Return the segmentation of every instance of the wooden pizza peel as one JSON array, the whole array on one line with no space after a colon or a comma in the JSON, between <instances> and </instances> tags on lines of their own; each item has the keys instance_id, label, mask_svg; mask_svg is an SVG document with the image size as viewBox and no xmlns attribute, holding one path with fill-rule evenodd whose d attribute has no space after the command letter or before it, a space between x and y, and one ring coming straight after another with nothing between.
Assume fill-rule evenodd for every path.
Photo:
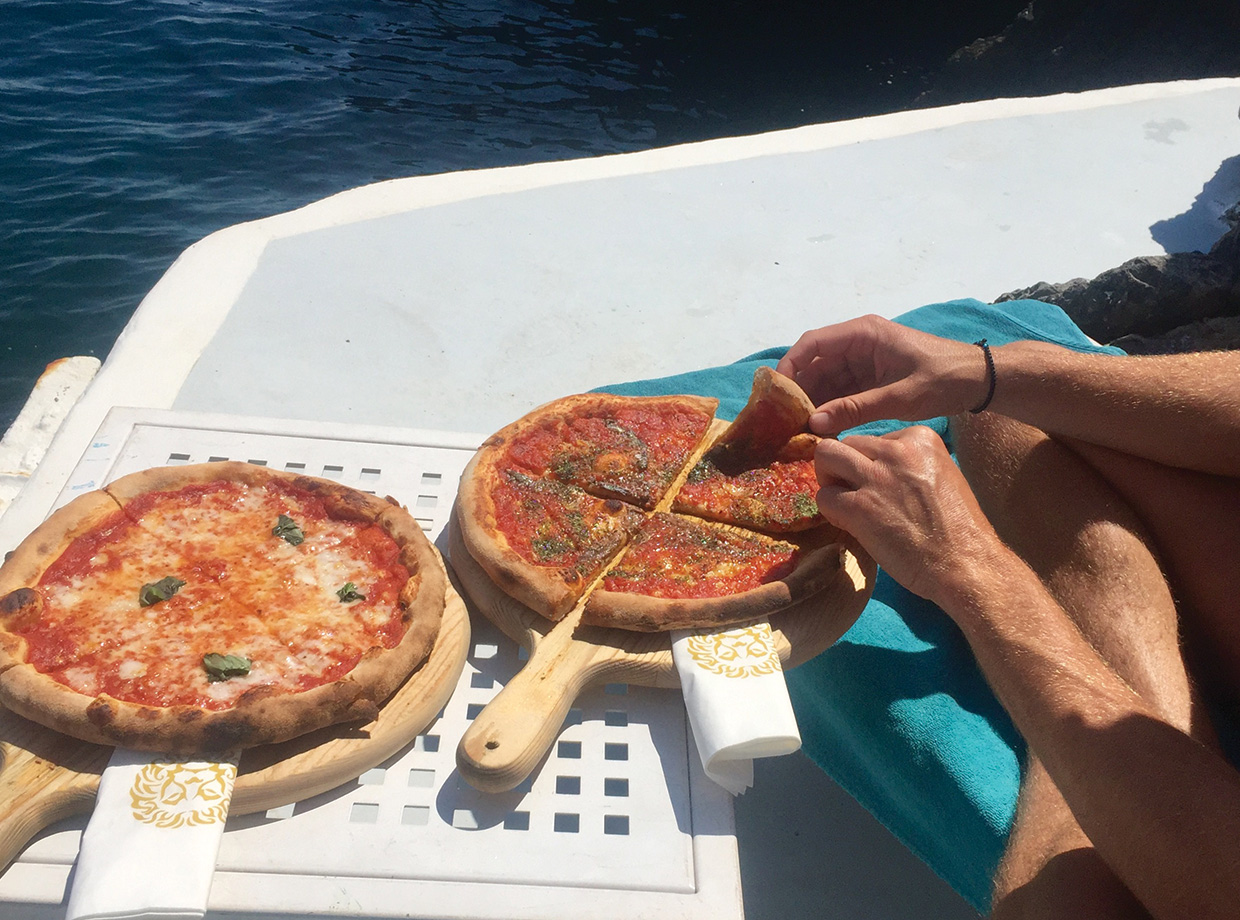
<instances>
[{"instance_id":1,"label":"wooden pizza peel","mask_svg":"<svg viewBox=\"0 0 1240 920\"><path fill-rule=\"evenodd\" d=\"M283 743L252 748L242 753L229 814L241 815L259 812L308 798L348 782L397 753L434 720L455 689L468 653L471 638L468 613L449 572L442 625L428 660L385 703L376 720L365 725L333 725ZM0 707L0 871L4 870L35 834L55 821L92 810L101 775L114 749L80 741L22 718Z\"/></svg>"},{"instance_id":2,"label":"wooden pizza peel","mask_svg":"<svg viewBox=\"0 0 1240 920\"><path fill-rule=\"evenodd\" d=\"M467 596L484 616L529 652L529 660L472 722L459 743L456 758L462 778L481 791L495 793L512 790L534 771L552 745L574 700L588 687L612 682L673 689L681 686L672 657L669 633L643 633L581 624L582 604L557 623L546 619L501 591L464 547L455 509L449 523L448 558ZM841 564L836 580L823 591L769 617L783 668L795 667L825 650L847 630L870 598L877 569L872 559L854 543L841 543Z\"/></svg>"}]
</instances>

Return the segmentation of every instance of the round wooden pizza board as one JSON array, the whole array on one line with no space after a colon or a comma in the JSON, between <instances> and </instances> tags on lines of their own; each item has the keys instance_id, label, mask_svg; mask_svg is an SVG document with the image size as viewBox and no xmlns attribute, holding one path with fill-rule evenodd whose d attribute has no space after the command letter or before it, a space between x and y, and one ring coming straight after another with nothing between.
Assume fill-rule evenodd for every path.
<instances>
[{"instance_id":1,"label":"round wooden pizza board","mask_svg":"<svg viewBox=\"0 0 1240 920\"><path fill-rule=\"evenodd\" d=\"M346 783L397 753L434 719L450 697L460 677L470 647L469 615L449 573L442 626L429 658L384 705L377 719L369 724L332 726L283 743L249 749L241 757L229 813L239 815L259 812L308 798ZM114 749L80 741L22 718L0 707L0 868L1 872L36 833L59 819L91 811L102 773Z\"/></svg>"},{"instance_id":2,"label":"round wooden pizza board","mask_svg":"<svg viewBox=\"0 0 1240 920\"><path fill-rule=\"evenodd\" d=\"M557 623L544 618L499 589L463 545L455 511L449 523L449 560L466 594L484 616L529 652L529 660L472 722L458 746L456 758L461 777L482 792L504 792L516 787L535 769L551 747L573 702L585 688L606 683L627 683L641 686L679 688L679 680L672 656L669 632L643 633L581 624L582 604ZM769 617L783 667L792 668L823 652L847 630L870 598L876 573L874 561L856 545L842 545L841 565L836 580L823 591Z\"/></svg>"}]
</instances>

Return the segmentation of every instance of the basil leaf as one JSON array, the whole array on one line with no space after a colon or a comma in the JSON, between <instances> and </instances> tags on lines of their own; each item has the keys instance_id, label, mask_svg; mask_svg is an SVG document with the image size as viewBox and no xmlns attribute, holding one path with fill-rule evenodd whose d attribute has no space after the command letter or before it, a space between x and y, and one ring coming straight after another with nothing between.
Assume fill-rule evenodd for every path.
<instances>
[{"instance_id":1,"label":"basil leaf","mask_svg":"<svg viewBox=\"0 0 1240 920\"><path fill-rule=\"evenodd\" d=\"M207 673L209 682L217 682L236 677L243 677L249 674L251 667L251 663L246 657L235 655L225 655L217 653L210 653L203 656L203 666Z\"/></svg>"},{"instance_id":2,"label":"basil leaf","mask_svg":"<svg viewBox=\"0 0 1240 920\"><path fill-rule=\"evenodd\" d=\"M294 546L300 545L305 539L302 529L292 518L284 514L280 514L276 525L272 530L272 535L279 537Z\"/></svg>"},{"instance_id":3,"label":"basil leaf","mask_svg":"<svg viewBox=\"0 0 1240 920\"><path fill-rule=\"evenodd\" d=\"M365 599L365 595L361 594L354 583L350 582L346 582L336 593L341 602L346 602Z\"/></svg>"},{"instance_id":4,"label":"basil leaf","mask_svg":"<svg viewBox=\"0 0 1240 920\"><path fill-rule=\"evenodd\" d=\"M180 588L187 583L173 576L168 576L156 582L144 584L139 591L139 603L141 607L147 607L169 599L178 592Z\"/></svg>"}]
</instances>

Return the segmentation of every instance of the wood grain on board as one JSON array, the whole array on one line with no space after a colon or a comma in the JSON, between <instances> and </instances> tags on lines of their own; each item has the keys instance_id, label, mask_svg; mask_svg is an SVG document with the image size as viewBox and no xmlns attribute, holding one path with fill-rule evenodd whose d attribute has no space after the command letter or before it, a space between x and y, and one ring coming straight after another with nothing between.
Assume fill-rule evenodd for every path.
<instances>
[{"instance_id":1,"label":"wood grain on board","mask_svg":"<svg viewBox=\"0 0 1240 920\"><path fill-rule=\"evenodd\" d=\"M514 788L535 769L552 745L573 702L586 688L606 683L628 683L641 686L678 688L679 681L672 657L669 633L643 633L581 624L582 604L557 623L546 619L501 591L464 547L455 513L449 524L449 560L468 599L505 634L529 650L529 660L472 722L457 748L457 767L464 779L483 792L502 792ZM841 562L836 580L826 589L769 617L783 667L792 668L825 650L850 626L871 595L876 568L872 560L856 546L840 543Z\"/></svg>"}]
</instances>

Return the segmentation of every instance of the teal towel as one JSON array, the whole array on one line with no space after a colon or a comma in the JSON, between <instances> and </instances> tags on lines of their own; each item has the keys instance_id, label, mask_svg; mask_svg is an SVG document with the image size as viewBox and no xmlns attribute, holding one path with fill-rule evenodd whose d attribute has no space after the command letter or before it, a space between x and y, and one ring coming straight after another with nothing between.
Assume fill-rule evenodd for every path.
<instances>
[{"instance_id":1,"label":"teal towel","mask_svg":"<svg viewBox=\"0 0 1240 920\"><path fill-rule=\"evenodd\" d=\"M873 597L853 627L831 648L786 676L807 754L980 911L988 910L991 880L1006 841L1014 813L1024 747L1020 737L984 681L960 632L936 606L909 593L880 571ZM1121 354L1120 350L1095 344L1059 308L1037 301L1014 301L991 306L972 299L924 306L896 318L903 325L969 343L985 337L992 346L1025 339L1047 340L1076 350ZM720 398L719 416L731 420L746 403L756 366L775 364L787 348L771 348L732 364L668 377L604 387L603 391L626 395L697 394ZM903 423L885 422L864 426L855 432L878 433L902 427ZM946 418L924 421L946 438Z\"/></svg>"}]
</instances>

